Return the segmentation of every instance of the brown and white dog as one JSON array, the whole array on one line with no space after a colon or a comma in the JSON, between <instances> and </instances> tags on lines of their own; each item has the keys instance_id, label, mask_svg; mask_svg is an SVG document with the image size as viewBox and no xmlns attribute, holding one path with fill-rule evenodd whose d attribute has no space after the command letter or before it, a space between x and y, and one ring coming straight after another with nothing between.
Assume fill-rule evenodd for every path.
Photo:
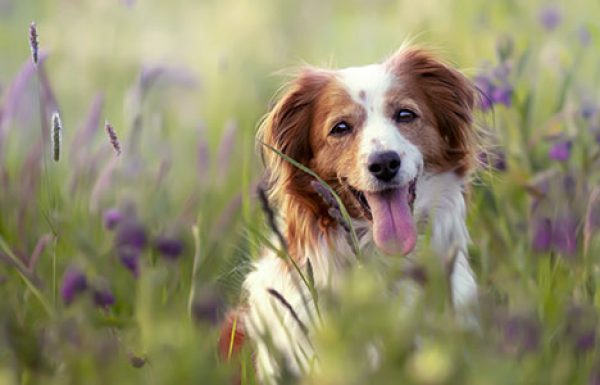
<instances>
[{"instance_id":1,"label":"brown and white dog","mask_svg":"<svg viewBox=\"0 0 600 385\"><path fill-rule=\"evenodd\" d=\"M417 223L429 223L431 248L443 259L453 250L456 257L450 278L451 296L455 307L465 309L476 302L477 286L467 259L468 232L466 227L464 190L468 175L475 163L477 136L472 126L472 114L476 93L470 81L458 71L441 62L428 52L417 48L402 48L383 63L337 70L306 68L296 77L261 125L258 134L259 141L271 146L313 170L335 190L347 208L359 235L361 249L372 245L379 254L404 256L412 252L418 241ZM300 283L296 271L273 251L265 250L244 282L245 307L238 319L238 328L243 324L245 334L254 341L256 364L259 376L265 383L274 383L279 369L268 346L283 354L292 371L300 373L308 366L313 354L306 327L314 317L314 308L308 288ZM265 147L262 152L266 167L269 198L279 215L289 253L304 272L309 258L313 269L316 290L334 288L342 271L356 262L348 233L328 212L329 208L311 185L312 177ZM223 335L227 342L231 329L227 328Z\"/></svg>"}]
</instances>

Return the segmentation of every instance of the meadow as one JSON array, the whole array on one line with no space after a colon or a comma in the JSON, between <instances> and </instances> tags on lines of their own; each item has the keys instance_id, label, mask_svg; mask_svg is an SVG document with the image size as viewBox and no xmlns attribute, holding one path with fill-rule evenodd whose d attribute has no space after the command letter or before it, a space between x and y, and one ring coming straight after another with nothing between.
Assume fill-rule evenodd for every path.
<instances>
[{"instance_id":1,"label":"meadow","mask_svg":"<svg viewBox=\"0 0 600 385\"><path fill-rule=\"evenodd\" d=\"M229 384L237 374L242 384L255 384L250 347L228 363L217 355L219 325L226 311L239 303L241 282L271 232L255 193L262 171L253 133L289 71L305 63L333 67L367 64L383 59L408 39L432 49L464 71L482 92L476 119L486 143L479 170L473 175L469 201L470 256L480 287L480 331L466 330L458 324L448 297L448 269L424 247L418 254L419 266L409 272L392 266L382 280L368 261L346 274L341 295L322 296L323 322L313 335L320 367L298 378L284 371L284 384L600 384L598 329L600 299L600 1L572 0L568 2L444 0L399 1L385 0L280 1L274 0L102 0L0 0L0 384ZM416 281L424 291L410 310L387 294L397 278ZM369 365L364 352L374 341L382 355L378 366Z\"/></svg>"}]
</instances>

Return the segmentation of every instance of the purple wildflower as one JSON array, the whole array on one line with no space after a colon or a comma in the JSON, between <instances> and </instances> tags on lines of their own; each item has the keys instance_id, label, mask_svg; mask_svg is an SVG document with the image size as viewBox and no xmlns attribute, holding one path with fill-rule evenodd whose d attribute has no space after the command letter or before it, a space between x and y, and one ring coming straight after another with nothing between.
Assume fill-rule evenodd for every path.
<instances>
[{"instance_id":1,"label":"purple wildflower","mask_svg":"<svg viewBox=\"0 0 600 385\"><path fill-rule=\"evenodd\" d=\"M579 335L574 342L576 350L580 352L585 352L590 350L595 347L596 335L596 330L591 330L586 332Z\"/></svg>"},{"instance_id":2,"label":"purple wildflower","mask_svg":"<svg viewBox=\"0 0 600 385\"><path fill-rule=\"evenodd\" d=\"M508 107L511 105L511 101L513 90L511 86L507 84L499 86L494 89L492 93L492 98L493 103L498 104L502 104Z\"/></svg>"},{"instance_id":3,"label":"purple wildflower","mask_svg":"<svg viewBox=\"0 0 600 385\"><path fill-rule=\"evenodd\" d=\"M115 238L115 243L119 260L136 278L139 276L139 264L140 254L147 244L147 236L144 227L135 219L128 219L124 220L122 219L117 227Z\"/></svg>"},{"instance_id":4,"label":"purple wildflower","mask_svg":"<svg viewBox=\"0 0 600 385\"><path fill-rule=\"evenodd\" d=\"M60 291L64 302L66 305L70 305L73 301L77 295L83 292L87 289L87 280L85 274L78 268L74 266L67 267L67 269L63 277L62 283Z\"/></svg>"},{"instance_id":5,"label":"purple wildflower","mask_svg":"<svg viewBox=\"0 0 600 385\"><path fill-rule=\"evenodd\" d=\"M541 9L538 15L539 21L546 30L551 31L557 28L560 24L562 20L562 16L559 9L555 6L551 5L547 5Z\"/></svg>"},{"instance_id":6,"label":"purple wildflower","mask_svg":"<svg viewBox=\"0 0 600 385\"><path fill-rule=\"evenodd\" d=\"M581 352L585 352L594 349L596 337L596 327L598 318L595 310L593 307L577 305L571 305L566 315L567 320L565 329L566 335L572 342L576 351Z\"/></svg>"},{"instance_id":7,"label":"purple wildflower","mask_svg":"<svg viewBox=\"0 0 600 385\"><path fill-rule=\"evenodd\" d=\"M535 351L539 346L541 334L539 323L534 319L529 317L517 315L513 315L504 321L502 327L502 344L505 351L512 354L522 354L522 353Z\"/></svg>"},{"instance_id":8,"label":"purple wildflower","mask_svg":"<svg viewBox=\"0 0 600 385\"><path fill-rule=\"evenodd\" d=\"M130 219L121 221L121 222L117 228L115 243L118 248L125 248L129 247L139 251L145 248L147 241L146 233L144 228L137 220Z\"/></svg>"},{"instance_id":9,"label":"purple wildflower","mask_svg":"<svg viewBox=\"0 0 600 385\"><path fill-rule=\"evenodd\" d=\"M35 66L39 65L38 64L39 56L39 46L37 29L35 21L30 24L29 31L29 39L30 47L32 55L32 60Z\"/></svg>"},{"instance_id":10,"label":"purple wildflower","mask_svg":"<svg viewBox=\"0 0 600 385\"><path fill-rule=\"evenodd\" d=\"M122 214L119 210L115 208L107 209L104 213L104 224L105 228L109 230L113 230L121 221L123 219L123 215Z\"/></svg>"},{"instance_id":11,"label":"purple wildflower","mask_svg":"<svg viewBox=\"0 0 600 385\"><path fill-rule=\"evenodd\" d=\"M121 155L121 149L119 141L115 131L112 125L107 121L105 121L105 129L108 136L111 144L117 155Z\"/></svg>"},{"instance_id":12,"label":"purple wildflower","mask_svg":"<svg viewBox=\"0 0 600 385\"><path fill-rule=\"evenodd\" d=\"M139 268L140 251L136 249L128 247L124 247L126 248L121 248L117 251L119 259L122 265L126 268L132 273L135 278L139 277L140 267Z\"/></svg>"},{"instance_id":13,"label":"purple wildflower","mask_svg":"<svg viewBox=\"0 0 600 385\"><path fill-rule=\"evenodd\" d=\"M493 105L492 101L491 96L493 92L493 85L489 77L481 75L475 78L475 83L480 92L479 108L484 111L489 110Z\"/></svg>"},{"instance_id":14,"label":"purple wildflower","mask_svg":"<svg viewBox=\"0 0 600 385\"><path fill-rule=\"evenodd\" d=\"M509 68L510 67L502 65L493 70L491 74L481 74L475 78L475 83L480 92L479 108L484 111L491 109L494 104L501 104L510 107L512 100L513 88L507 80Z\"/></svg>"},{"instance_id":15,"label":"purple wildflower","mask_svg":"<svg viewBox=\"0 0 600 385\"><path fill-rule=\"evenodd\" d=\"M534 250L540 252L545 252L549 251L552 243L552 224L549 218L544 217L540 218L535 218L533 226L533 234L532 245Z\"/></svg>"},{"instance_id":16,"label":"purple wildflower","mask_svg":"<svg viewBox=\"0 0 600 385\"><path fill-rule=\"evenodd\" d=\"M571 140L562 140L557 142L553 145L549 151L549 157L554 160L564 162L568 160L570 156L571 152L572 142Z\"/></svg>"},{"instance_id":17,"label":"purple wildflower","mask_svg":"<svg viewBox=\"0 0 600 385\"><path fill-rule=\"evenodd\" d=\"M161 236L156 239L154 243L154 247L165 259L170 260L174 260L178 258L182 254L183 250L183 243L179 240L163 236Z\"/></svg>"},{"instance_id":18,"label":"purple wildflower","mask_svg":"<svg viewBox=\"0 0 600 385\"><path fill-rule=\"evenodd\" d=\"M92 292L94 304L99 307L105 308L109 306L114 304L115 300L114 296L111 290L107 287L95 287Z\"/></svg>"},{"instance_id":19,"label":"purple wildflower","mask_svg":"<svg viewBox=\"0 0 600 385\"><path fill-rule=\"evenodd\" d=\"M577 220L572 216L566 216L558 219L552 223L552 237L553 243L557 251L561 252L567 255L574 255L577 250Z\"/></svg>"},{"instance_id":20,"label":"purple wildflower","mask_svg":"<svg viewBox=\"0 0 600 385\"><path fill-rule=\"evenodd\" d=\"M509 63L505 62L501 62L500 64L491 70L492 77L497 81L501 83L506 83L510 74L511 70L511 67Z\"/></svg>"},{"instance_id":21,"label":"purple wildflower","mask_svg":"<svg viewBox=\"0 0 600 385\"><path fill-rule=\"evenodd\" d=\"M479 161L482 166L491 168L500 171L506 171L507 167L506 156L505 152L499 149L488 151L483 151L479 153L478 158Z\"/></svg>"}]
</instances>

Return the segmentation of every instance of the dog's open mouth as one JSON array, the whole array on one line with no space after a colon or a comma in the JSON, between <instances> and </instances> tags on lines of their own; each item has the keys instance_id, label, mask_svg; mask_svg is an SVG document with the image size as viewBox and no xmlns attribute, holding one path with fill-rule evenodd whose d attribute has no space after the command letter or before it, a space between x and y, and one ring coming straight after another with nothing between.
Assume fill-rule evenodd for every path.
<instances>
[{"instance_id":1,"label":"dog's open mouth","mask_svg":"<svg viewBox=\"0 0 600 385\"><path fill-rule=\"evenodd\" d=\"M381 250L388 254L407 254L414 248L417 236L413 218L414 203L416 198L416 178L406 185L375 192L361 191L349 185L349 189L356 200L365 218L373 222L373 235L375 243Z\"/></svg>"},{"instance_id":2,"label":"dog's open mouth","mask_svg":"<svg viewBox=\"0 0 600 385\"><path fill-rule=\"evenodd\" d=\"M359 205L359 207L364 217L370 221L374 220L373 219L370 206L366 198L365 193L359 190L348 184L346 185ZM416 186L417 178L415 178L408 184L408 194L407 201L412 213L414 209L414 203L416 199ZM395 189L391 189L382 191L382 194L388 192Z\"/></svg>"}]
</instances>

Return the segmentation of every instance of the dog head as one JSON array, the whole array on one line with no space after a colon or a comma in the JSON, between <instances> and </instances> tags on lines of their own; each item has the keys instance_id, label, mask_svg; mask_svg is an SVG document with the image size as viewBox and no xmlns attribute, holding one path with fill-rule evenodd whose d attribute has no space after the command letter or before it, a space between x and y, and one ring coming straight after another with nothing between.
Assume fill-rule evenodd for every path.
<instances>
[{"instance_id":1,"label":"dog head","mask_svg":"<svg viewBox=\"0 0 600 385\"><path fill-rule=\"evenodd\" d=\"M311 169L335 189L353 218L371 221L375 245L387 254L408 254L414 247L418 238L412 209L419 193L416 189L417 179L424 174L452 171L463 177L474 165L475 133L471 126L475 94L473 84L458 71L445 64L426 51L412 48L401 50L382 63L336 70L309 68L302 71L294 80L265 119L259 130L259 141L280 151ZM286 234L292 250L303 242L310 242L320 233L335 225L323 201L311 187L312 177L283 159L268 148L262 148L271 197L282 211L286 222Z\"/></svg>"}]
</instances>

